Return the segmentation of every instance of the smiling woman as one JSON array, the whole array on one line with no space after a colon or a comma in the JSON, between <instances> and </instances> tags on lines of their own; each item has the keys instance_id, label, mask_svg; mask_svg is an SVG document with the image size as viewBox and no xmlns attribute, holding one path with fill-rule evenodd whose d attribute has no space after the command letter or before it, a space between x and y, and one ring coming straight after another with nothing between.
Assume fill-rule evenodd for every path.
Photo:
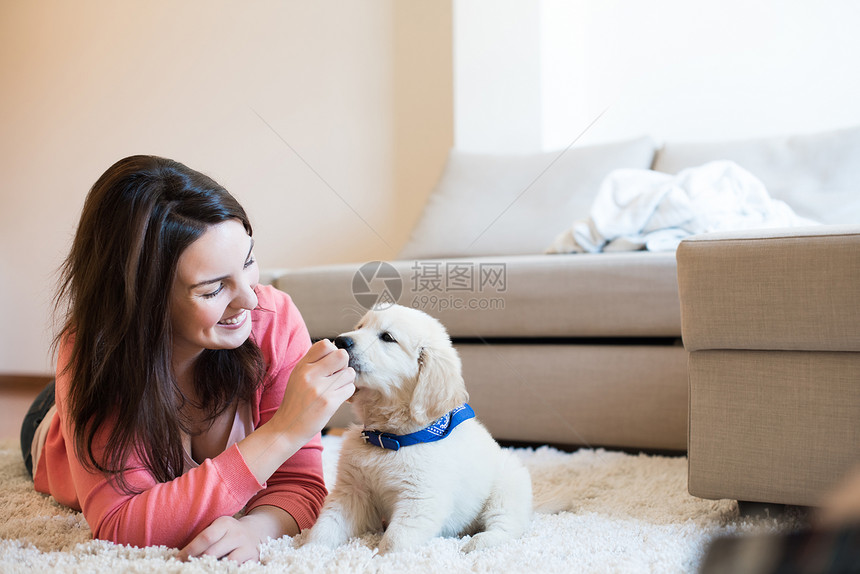
<instances>
[{"instance_id":1,"label":"smiling woman","mask_svg":"<svg viewBox=\"0 0 860 574\"><path fill-rule=\"evenodd\" d=\"M256 308L258 303L255 289L259 280L259 269L253 257L253 240L238 220L228 220L208 228L201 237L188 247L179 259L175 279L170 297L171 317L174 328L173 357L174 370L181 382L183 378L179 373L189 373L195 358L205 349L234 349L242 345L252 333L248 312Z\"/></svg>"},{"instance_id":2,"label":"smiling woman","mask_svg":"<svg viewBox=\"0 0 860 574\"><path fill-rule=\"evenodd\" d=\"M252 228L243 208L226 190L210 178L170 159L135 155L116 163L95 183L86 200L72 249L64 265L57 305L65 304L65 325L57 337L58 361L56 384L45 389L23 423L22 450L38 491L53 495L58 502L82 510L96 537L138 546L161 545L181 547L183 557L207 554L243 561L258 558L260 541L296 533L314 522L326 493L321 471L319 431L342 402L352 394L354 374L345 353L326 340L312 345L300 314L287 294L258 284L259 272L253 253Z\"/></svg>"}]
</instances>

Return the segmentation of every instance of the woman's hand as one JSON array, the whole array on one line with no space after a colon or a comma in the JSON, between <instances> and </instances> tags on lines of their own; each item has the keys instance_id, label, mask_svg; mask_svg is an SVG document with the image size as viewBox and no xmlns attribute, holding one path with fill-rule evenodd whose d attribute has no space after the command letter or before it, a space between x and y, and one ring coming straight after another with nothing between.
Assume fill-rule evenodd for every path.
<instances>
[{"instance_id":1,"label":"woman's hand","mask_svg":"<svg viewBox=\"0 0 860 574\"><path fill-rule=\"evenodd\" d=\"M355 390L354 382L355 374L354 370L348 366L349 358L348 353L342 349L337 349L331 341L325 339L313 344L309 350L292 371L280 407L270 422L278 426L282 431L290 434L303 444L308 441L321 430L341 404L351 397Z\"/></svg>"},{"instance_id":2,"label":"woman's hand","mask_svg":"<svg viewBox=\"0 0 860 574\"><path fill-rule=\"evenodd\" d=\"M217 558L227 558L242 563L251 560L260 561L260 545L269 538L277 539L283 536L294 536L300 532L299 526L290 514L278 507L264 505L255 508L238 520L229 516L218 518L191 541L177 556L179 560L186 561L191 557L198 557L202 555L211 555Z\"/></svg>"},{"instance_id":3,"label":"woman's hand","mask_svg":"<svg viewBox=\"0 0 860 574\"><path fill-rule=\"evenodd\" d=\"M219 559L226 558L241 563L251 560L260 561L260 546L263 541L250 523L238 520L230 516L225 516L217 519L209 526L199 533L190 543L180 550L177 558L182 561L186 561L190 558L210 555Z\"/></svg>"},{"instance_id":4,"label":"woman's hand","mask_svg":"<svg viewBox=\"0 0 860 574\"><path fill-rule=\"evenodd\" d=\"M348 365L349 358L346 351L336 348L330 340L322 340L313 345L292 371L280 406L271 419L237 444L247 464L260 484L264 484L280 466L319 432L334 414L335 410L353 394L355 373Z\"/></svg>"}]
</instances>

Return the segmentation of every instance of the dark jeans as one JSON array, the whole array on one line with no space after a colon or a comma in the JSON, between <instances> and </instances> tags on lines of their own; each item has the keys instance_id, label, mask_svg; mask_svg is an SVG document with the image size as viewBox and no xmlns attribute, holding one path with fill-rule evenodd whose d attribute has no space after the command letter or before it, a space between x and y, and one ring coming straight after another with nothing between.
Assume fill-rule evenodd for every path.
<instances>
[{"instance_id":1,"label":"dark jeans","mask_svg":"<svg viewBox=\"0 0 860 574\"><path fill-rule=\"evenodd\" d=\"M34 401L24 418L21 431L21 447L25 465L32 479L33 473L33 462L31 452L31 445L37 429L55 402L55 382L51 381L40 393Z\"/></svg>"}]
</instances>

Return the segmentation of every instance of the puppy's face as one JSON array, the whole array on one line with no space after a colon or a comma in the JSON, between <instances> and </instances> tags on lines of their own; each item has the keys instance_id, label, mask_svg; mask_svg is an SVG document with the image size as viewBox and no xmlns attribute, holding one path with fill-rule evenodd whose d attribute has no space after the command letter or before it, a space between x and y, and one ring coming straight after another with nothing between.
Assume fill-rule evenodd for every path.
<instances>
[{"instance_id":1,"label":"puppy's face","mask_svg":"<svg viewBox=\"0 0 860 574\"><path fill-rule=\"evenodd\" d=\"M460 360L443 326L435 319L420 311L396 305L382 310L370 310L359 322L355 330L343 334L335 339L335 345L348 351L350 358L349 364L356 372L356 392L352 399L354 410L365 425L391 432L412 432L404 429L425 426L468 399L460 369Z\"/></svg>"}]
</instances>

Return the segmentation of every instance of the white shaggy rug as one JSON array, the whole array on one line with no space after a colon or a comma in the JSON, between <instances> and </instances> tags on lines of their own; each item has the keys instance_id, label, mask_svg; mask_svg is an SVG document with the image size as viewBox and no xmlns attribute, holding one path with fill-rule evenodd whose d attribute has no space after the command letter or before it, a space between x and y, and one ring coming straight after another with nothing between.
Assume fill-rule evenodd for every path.
<instances>
[{"instance_id":1,"label":"white shaggy rug","mask_svg":"<svg viewBox=\"0 0 860 574\"><path fill-rule=\"evenodd\" d=\"M785 531L799 526L797 518L739 518L736 502L699 500L686 493L686 458L635 455L587 449L568 454L551 448L514 450L532 472L535 496L560 498L566 510L553 514L536 514L531 526L522 538L503 547L466 554L459 551L465 539L436 539L416 550L379 557L373 550L380 535L365 535L334 551L313 547L295 548L293 538L274 539L262 547L262 562L239 566L232 562L204 558L181 564L173 557L178 551L164 547L137 549L94 540L82 515L62 507L32 490L16 444L0 442L0 511L5 518L0 524L0 573L61 572L136 572L207 573L211 572L274 573L383 573L544 572L637 572L684 573L697 571L710 540L721 534ZM324 436L326 478L332 486L341 438Z\"/></svg>"}]
</instances>

